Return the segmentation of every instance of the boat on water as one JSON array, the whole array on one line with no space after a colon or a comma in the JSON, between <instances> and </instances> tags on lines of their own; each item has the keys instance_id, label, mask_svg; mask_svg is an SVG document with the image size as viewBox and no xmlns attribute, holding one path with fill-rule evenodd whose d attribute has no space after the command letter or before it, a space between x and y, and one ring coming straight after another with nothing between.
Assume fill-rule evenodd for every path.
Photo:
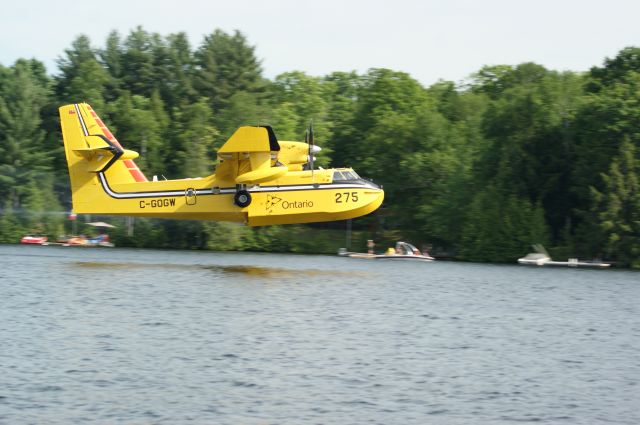
<instances>
[{"instance_id":1,"label":"boat on water","mask_svg":"<svg viewBox=\"0 0 640 425\"><path fill-rule=\"evenodd\" d=\"M22 244L37 245L41 245L46 244L48 240L47 236L46 236L25 235L27 236L22 237L20 243Z\"/></svg>"},{"instance_id":2,"label":"boat on water","mask_svg":"<svg viewBox=\"0 0 640 425\"><path fill-rule=\"evenodd\" d=\"M115 228L116 226L103 222L91 222L86 224L94 227L99 230L99 234L95 236L75 235L65 235L59 236L56 242L44 242L43 245L71 246L74 247L112 247L116 246L110 241L109 235L106 233L106 229L111 228Z\"/></svg>"},{"instance_id":3,"label":"boat on water","mask_svg":"<svg viewBox=\"0 0 640 425\"><path fill-rule=\"evenodd\" d=\"M539 244L535 244L533 247L535 252L530 253L523 257L518 259L518 263L522 265L539 266L579 267L592 268L606 268L612 265L609 263L598 261L580 261L576 258L569 258L568 261L554 261L543 246Z\"/></svg>"},{"instance_id":4,"label":"boat on water","mask_svg":"<svg viewBox=\"0 0 640 425\"><path fill-rule=\"evenodd\" d=\"M93 237L88 238L82 235L78 236L74 236L64 237L59 238L57 242L53 243L46 242L42 245L57 245L61 246L84 247L114 247L115 245L109 241L108 235L104 234L100 234L99 236Z\"/></svg>"},{"instance_id":5,"label":"boat on water","mask_svg":"<svg viewBox=\"0 0 640 425\"><path fill-rule=\"evenodd\" d=\"M541 266L550 261L550 257L548 255L541 253L535 252L528 254L524 257L518 259L518 263L524 265L530 265Z\"/></svg>"},{"instance_id":6,"label":"boat on water","mask_svg":"<svg viewBox=\"0 0 640 425\"><path fill-rule=\"evenodd\" d=\"M345 248L341 248L338 253L339 256L361 259L390 260L430 261L434 261L435 259L427 254L423 253L410 243L400 241L396 243L395 248L390 248L383 254L376 254L372 252L367 253L349 252Z\"/></svg>"}]
</instances>

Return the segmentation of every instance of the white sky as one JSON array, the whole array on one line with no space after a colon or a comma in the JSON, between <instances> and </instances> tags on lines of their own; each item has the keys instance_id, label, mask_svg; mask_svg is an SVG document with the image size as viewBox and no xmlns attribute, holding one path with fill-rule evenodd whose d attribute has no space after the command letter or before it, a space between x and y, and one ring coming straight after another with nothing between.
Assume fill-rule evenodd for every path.
<instances>
[{"instance_id":1,"label":"white sky","mask_svg":"<svg viewBox=\"0 0 640 425\"><path fill-rule=\"evenodd\" d=\"M628 46L640 46L640 0L528 0L319 0L315 1L297 0L209 0L10 0L0 4L0 64L11 65L18 57L35 58L45 62L50 73L56 73L55 61L80 33L89 35L95 47L103 47L108 32L116 28L124 37L138 24L148 31L164 34L183 31L188 34L193 48L199 45L204 35L218 28L230 32L237 29L244 33L262 61L265 77L272 78L284 71L302 70L317 77L335 71L365 71L376 66L407 72L427 86L440 79L460 81L484 65L515 64L532 61L554 70L585 71Z\"/></svg>"}]
</instances>

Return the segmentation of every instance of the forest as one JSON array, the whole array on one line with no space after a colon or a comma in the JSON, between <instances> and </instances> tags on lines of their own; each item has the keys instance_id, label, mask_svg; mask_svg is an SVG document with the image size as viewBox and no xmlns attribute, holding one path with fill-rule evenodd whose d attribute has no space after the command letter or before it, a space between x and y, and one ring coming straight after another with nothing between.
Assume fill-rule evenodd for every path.
<instances>
[{"instance_id":1,"label":"forest","mask_svg":"<svg viewBox=\"0 0 640 425\"><path fill-rule=\"evenodd\" d=\"M365 250L365 239L375 239L380 250L397 240L412 242L440 258L488 262L512 262L530 251L532 243L544 244L554 257L601 258L622 267L640 267L640 48L628 47L585 72L555 71L534 63L483 66L463 82L441 80L427 88L403 71L373 68L364 73L338 71L319 77L295 71L280 74L272 80L265 78L254 47L241 32L214 31L193 47L185 33L162 35L138 27L125 36L113 31L100 47L84 36L78 36L58 58L58 70L52 75L38 59L19 59L12 65L0 65L0 243L16 243L26 233L41 233L53 238L72 231L89 232L82 224L91 217L80 217L74 224L67 219L71 208L68 172L64 156L57 107L84 101L91 104L125 147L141 153L137 163L145 174L179 178L212 174L217 150L239 125L271 125L280 139L302 141L308 124L313 121L316 143L323 148L316 163L321 166L349 166L385 188L384 206L372 215L347 222L254 228L229 223L113 218L103 217L118 227L110 233L117 246L183 249L242 250L282 252L333 253L350 242L352 250Z\"/></svg>"}]
</instances>

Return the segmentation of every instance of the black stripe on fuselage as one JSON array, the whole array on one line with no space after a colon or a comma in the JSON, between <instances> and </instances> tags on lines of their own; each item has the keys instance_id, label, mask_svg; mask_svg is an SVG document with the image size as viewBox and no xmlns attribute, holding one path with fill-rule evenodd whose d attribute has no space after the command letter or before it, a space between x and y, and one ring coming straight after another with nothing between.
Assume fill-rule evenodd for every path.
<instances>
[{"instance_id":1,"label":"black stripe on fuselage","mask_svg":"<svg viewBox=\"0 0 640 425\"><path fill-rule=\"evenodd\" d=\"M252 193L271 192L288 192L308 190L362 189L370 189L377 190L380 188L373 185L333 183L328 184L320 184L277 186L257 186L247 190ZM119 199L155 198L168 197L185 196L188 189L181 190L159 191L131 192L116 192L110 187L105 175L100 172L98 176L105 193L113 198ZM207 196L233 194L238 190L234 187L220 188L215 189L209 188L205 188L193 189L196 196Z\"/></svg>"},{"instance_id":2,"label":"black stripe on fuselage","mask_svg":"<svg viewBox=\"0 0 640 425\"><path fill-rule=\"evenodd\" d=\"M380 189L376 184L366 182L362 184L336 183L278 186L257 186L247 190L252 193L269 192L288 192L308 190L354 189L358 189L367 188L375 190ZM124 199L155 198L185 196L188 189L181 190L161 191L129 192L116 192L110 187L104 172L106 168L96 174L106 194L115 199ZM238 190L234 187L227 188L205 188L193 189L196 196L207 196L233 194ZM74 104L82 128L85 136L89 136L88 131L78 105ZM107 142L112 146L114 144Z\"/></svg>"}]
</instances>

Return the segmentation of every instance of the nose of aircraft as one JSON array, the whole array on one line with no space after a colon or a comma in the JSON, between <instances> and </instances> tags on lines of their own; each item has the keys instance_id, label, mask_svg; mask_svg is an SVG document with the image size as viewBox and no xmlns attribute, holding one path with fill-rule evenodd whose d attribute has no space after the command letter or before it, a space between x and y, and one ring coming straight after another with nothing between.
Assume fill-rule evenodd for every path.
<instances>
[{"instance_id":1,"label":"nose of aircraft","mask_svg":"<svg viewBox=\"0 0 640 425\"><path fill-rule=\"evenodd\" d=\"M384 193L383 189L379 186L373 183L369 182L369 189L364 192L364 193L368 200L367 204L359 208L354 211L354 217L368 214L376 210L380 207L383 202L384 198Z\"/></svg>"},{"instance_id":2,"label":"nose of aircraft","mask_svg":"<svg viewBox=\"0 0 640 425\"><path fill-rule=\"evenodd\" d=\"M372 211L380 207L384 199L384 192L383 190L379 185L376 190L377 193L374 199L371 203L374 207Z\"/></svg>"}]
</instances>

